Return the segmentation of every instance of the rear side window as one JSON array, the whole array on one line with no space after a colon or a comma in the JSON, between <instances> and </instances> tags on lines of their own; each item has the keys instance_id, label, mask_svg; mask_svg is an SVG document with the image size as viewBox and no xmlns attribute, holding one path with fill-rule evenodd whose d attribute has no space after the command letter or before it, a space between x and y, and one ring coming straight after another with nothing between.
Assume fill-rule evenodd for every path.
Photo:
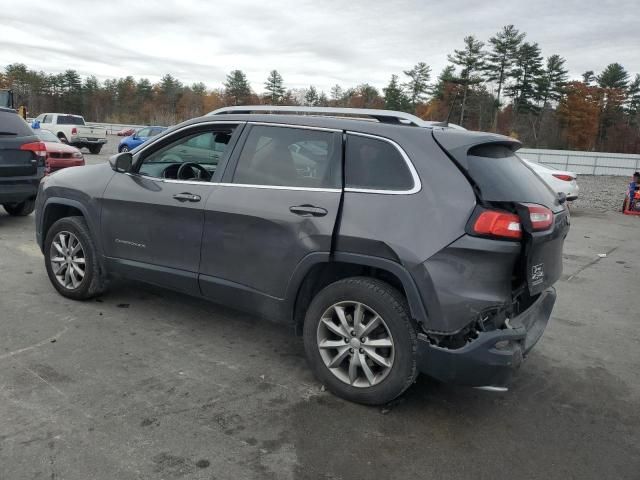
<instances>
[{"instance_id":1,"label":"rear side window","mask_svg":"<svg viewBox=\"0 0 640 480\"><path fill-rule=\"evenodd\" d=\"M252 126L244 144L233 179L233 183L256 185L266 185L317 188L339 188L341 183L341 135L337 133L307 129L271 126Z\"/></svg>"},{"instance_id":2,"label":"rear side window","mask_svg":"<svg viewBox=\"0 0 640 480\"><path fill-rule=\"evenodd\" d=\"M541 204L550 207L556 203L556 194L508 147L501 145L486 144L470 148L468 155L469 173L480 188L483 199L488 201L525 202Z\"/></svg>"},{"instance_id":3,"label":"rear side window","mask_svg":"<svg viewBox=\"0 0 640 480\"><path fill-rule=\"evenodd\" d=\"M352 188L372 190L407 191L413 188L414 182L407 163L398 149L392 144L386 141L369 137L350 134L347 141L345 164L345 175L346 187Z\"/></svg>"},{"instance_id":4,"label":"rear side window","mask_svg":"<svg viewBox=\"0 0 640 480\"><path fill-rule=\"evenodd\" d=\"M25 120L16 113L12 112L0 111L0 138L5 137L20 137L33 135L33 132Z\"/></svg>"},{"instance_id":5,"label":"rear side window","mask_svg":"<svg viewBox=\"0 0 640 480\"><path fill-rule=\"evenodd\" d=\"M82 117L79 117L71 115L59 115L57 118L57 124L70 125L84 125L84 121Z\"/></svg>"}]
</instances>

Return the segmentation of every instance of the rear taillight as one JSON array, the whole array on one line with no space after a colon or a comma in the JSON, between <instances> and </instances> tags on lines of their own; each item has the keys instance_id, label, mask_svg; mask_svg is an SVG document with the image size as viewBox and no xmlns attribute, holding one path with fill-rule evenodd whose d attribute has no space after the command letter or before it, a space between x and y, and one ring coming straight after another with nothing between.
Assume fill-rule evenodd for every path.
<instances>
[{"instance_id":1,"label":"rear taillight","mask_svg":"<svg viewBox=\"0 0 640 480\"><path fill-rule=\"evenodd\" d=\"M565 181L573 181L574 179L574 177L570 175L564 174L552 174L552 176L560 180Z\"/></svg>"},{"instance_id":2,"label":"rear taillight","mask_svg":"<svg viewBox=\"0 0 640 480\"><path fill-rule=\"evenodd\" d=\"M549 209L543 206L535 204L524 204L528 210L532 229L535 231L540 231L549 229L553 223L553 212Z\"/></svg>"},{"instance_id":3,"label":"rear taillight","mask_svg":"<svg viewBox=\"0 0 640 480\"><path fill-rule=\"evenodd\" d=\"M73 135L77 135L77 134L78 131L76 127L73 127L71 131L72 136Z\"/></svg>"},{"instance_id":4,"label":"rear taillight","mask_svg":"<svg viewBox=\"0 0 640 480\"><path fill-rule=\"evenodd\" d=\"M45 160L47 156L46 145L42 142L33 142L31 143L24 144L19 148L24 151L29 151L33 152L36 156L38 160L38 166L44 166Z\"/></svg>"},{"instance_id":5,"label":"rear taillight","mask_svg":"<svg viewBox=\"0 0 640 480\"><path fill-rule=\"evenodd\" d=\"M508 212L493 210L485 210L480 213L474 222L473 229L474 233L479 235L496 237L508 239L522 239L522 232L520 220L519 216Z\"/></svg>"}]
</instances>

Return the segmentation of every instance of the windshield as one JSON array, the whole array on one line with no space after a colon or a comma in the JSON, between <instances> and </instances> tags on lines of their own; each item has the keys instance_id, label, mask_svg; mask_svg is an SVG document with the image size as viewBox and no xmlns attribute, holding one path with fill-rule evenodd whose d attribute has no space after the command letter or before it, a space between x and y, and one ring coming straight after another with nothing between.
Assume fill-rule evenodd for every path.
<instances>
[{"instance_id":1,"label":"windshield","mask_svg":"<svg viewBox=\"0 0 640 480\"><path fill-rule=\"evenodd\" d=\"M70 115L60 115L57 119L57 124L70 125L85 125L83 118L78 116Z\"/></svg>"},{"instance_id":2,"label":"windshield","mask_svg":"<svg viewBox=\"0 0 640 480\"><path fill-rule=\"evenodd\" d=\"M61 143L59 139L51 132L47 130L35 129L37 130L34 130L39 139L46 142L50 142Z\"/></svg>"}]
</instances>

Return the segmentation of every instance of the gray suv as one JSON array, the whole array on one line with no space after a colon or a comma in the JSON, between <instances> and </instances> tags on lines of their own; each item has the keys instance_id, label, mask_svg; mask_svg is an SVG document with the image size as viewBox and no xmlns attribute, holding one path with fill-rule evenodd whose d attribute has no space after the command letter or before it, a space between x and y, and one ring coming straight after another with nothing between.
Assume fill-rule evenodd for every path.
<instances>
[{"instance_id":1,"label":"gray suv","mask_svg":"<svg viewBox=\"0 0 640 480\"><path fill-rule=\"evenodd\" d=\"M442 381L504 391L513 372L543 334L556 298L553 286L562 273L562 251L570 216L561 199L514 154L521 144L507 137L452 128L399 112L368 110L262 106L226 108L175 126L131 152L114 155L107 164L62 170L42 182L37 200L36 221L37 237L51 282L62 295L79 301L102 293L110 277L122 276L174 289L290 325L303 337L307 359L318 379L334 393L357 403L378 404L389 402L409 387L420 371Z\"/></svg>"}]
</instances>

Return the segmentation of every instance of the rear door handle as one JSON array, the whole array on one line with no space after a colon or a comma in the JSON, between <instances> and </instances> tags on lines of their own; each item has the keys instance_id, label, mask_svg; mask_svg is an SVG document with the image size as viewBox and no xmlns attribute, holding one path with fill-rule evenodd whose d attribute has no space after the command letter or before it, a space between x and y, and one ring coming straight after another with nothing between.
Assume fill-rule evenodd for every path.
<instances>
[{"instance_id":1,"label":"rear door handle","mask_svg":"<svg viewBox=\"0 0 640 480\"><path fill-rule=\"evenodd\" d=\"M189 201L190 202L199 202L202 198L198 195L193 194L186 192L185 192L173 195L173 198L181 202Z\"/></svg>"},{"instance_id":2,"label":"rear door handle","mask_svg":"<svg viewBox=\"0 0 640 480\"><path fill-rule=\"evenodd\" d=\"M312 216L315 217L322 217L327 215L328 211L324 208L306 204L305 205L293 206L289 207L289 211L297 215L308 217Z\"/></svg>"}]
</instances>

